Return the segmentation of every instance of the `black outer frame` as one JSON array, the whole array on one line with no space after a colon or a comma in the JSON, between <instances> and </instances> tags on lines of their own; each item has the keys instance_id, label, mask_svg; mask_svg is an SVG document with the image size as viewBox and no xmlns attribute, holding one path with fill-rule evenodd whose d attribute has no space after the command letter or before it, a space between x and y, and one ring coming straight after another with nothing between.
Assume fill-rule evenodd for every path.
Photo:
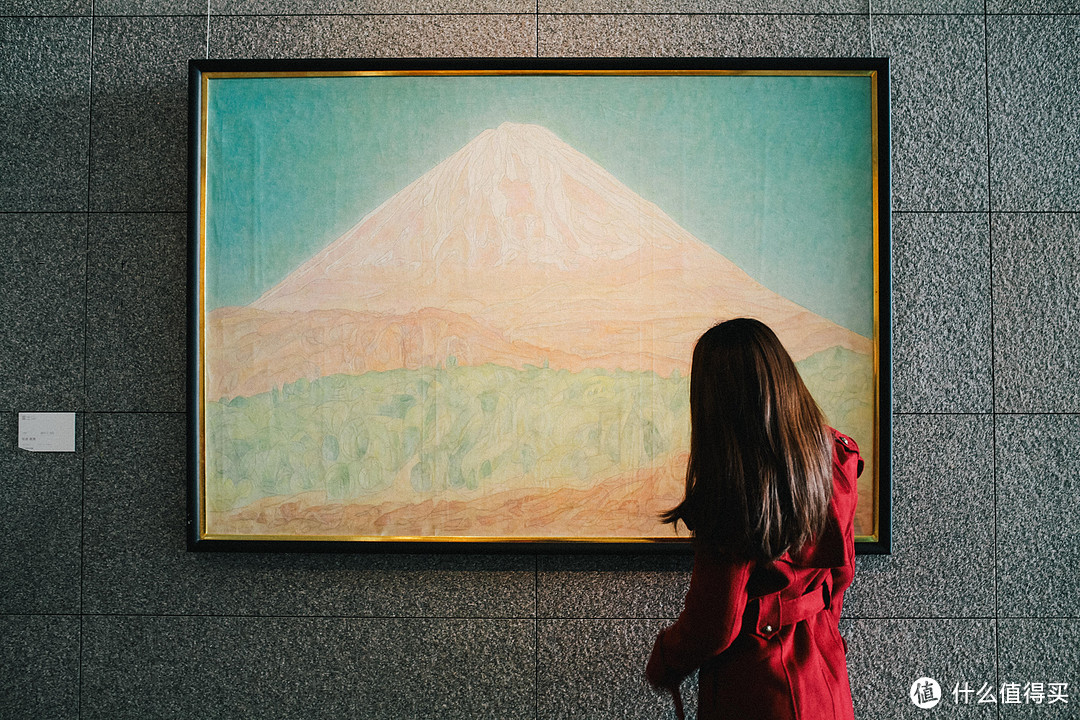
<instances>
[{"instance_id":1,"label":"black outer frame","mask_svg":"<svg viewBox=\"0 0 1080 720\"><path fill-rule=\"evenodd\" d=\"M878 420L877 447L873 448L878 472L878 541L856 542L856 554L892 554L892 414L891 233L891 114L888 58L866 60L868 66L878 71L877 96L878 120L878 195L877 199L878 245L877 309L878 325Z\"/></svg>"},{"instance_id":2,"label":"black outer frame","mask_svg":"<svg viewBox=\"0 0 1080 720\"><path fill-rule=\"evenodd\" d=\"M188 187L187 366L187 547L189 551L275 552L350 552L591 553L688 554L693 547L688 538L661 542L552 540L460 541L438 540L424 541L226 540L201 538L200 480L201 434L201 352L200 239L202 210L201 183L201 93L203 72L300 71L550 71L601 70L624 71L716 70L753 71L877 71L878 261L878 447L861 450L875 453L878 472L878 540L856 542L856 554L892 554L891 316L891 168L889 58L452 58L446 59L396 58L392 59L189 60Z\"/></svg>"}]
</instances>

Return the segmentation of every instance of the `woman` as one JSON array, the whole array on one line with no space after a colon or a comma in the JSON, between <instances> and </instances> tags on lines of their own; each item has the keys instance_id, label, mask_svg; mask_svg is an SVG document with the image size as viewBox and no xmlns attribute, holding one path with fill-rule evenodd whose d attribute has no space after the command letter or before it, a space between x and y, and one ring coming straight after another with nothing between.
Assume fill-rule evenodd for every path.
<instances>
[{"instance_id":1,"label":"woman","mask_svg":"<svg viewBox=\"0 0 1080 720\"><path fill-rule=\"evenodd\" d=\"M695 561L685 606L677 621L658 635L645 672L651 686L673 692L680 717L679 683L699 668L699 718L854 720L846 662L846 644L837 630L844 593L854 576L853 520L856 502L856 479L864 465L853 440L828 426L788 354L770 328L755 320L741 318L719 324L703 334L695 347L690 375L691 443L684 500L662 517L666 523L683 522L694 536Z\"/></svg>"}]
</instances>

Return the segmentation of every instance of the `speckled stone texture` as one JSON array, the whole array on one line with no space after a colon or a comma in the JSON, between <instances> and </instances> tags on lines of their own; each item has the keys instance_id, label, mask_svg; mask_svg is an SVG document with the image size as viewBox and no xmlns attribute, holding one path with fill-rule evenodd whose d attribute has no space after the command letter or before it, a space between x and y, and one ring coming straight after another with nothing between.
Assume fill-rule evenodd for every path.
<instances>
[{"instance_id":1,"label":"speckled stone texture","mask_svg":"<svg viewBox=\"0 0 1080 720\"><path fill-rule=\"evenodd\" d=\"M0 17L7 16L87 16L91 15L92 0L6 0L0 7Z\"/></svg>"},{"instance_id":2,"label":"speckled stone texture","mask_svg":"<svg viewBox=\"0 0 1080 720\"><path fill-rule=\"evenodd\" d=\"M841 620L840 629L848 644L847 660L856 717L922 720L929 717L997 718L997 705L957 704L951 694L955 684L966 680L977 688L983 683L995 684L995 628L993 620L964 619ZM913 683L921 677L931 677L939 683L943 697L938 707L928 710L917 707L908 697Z\"/></svg>"},{"instance_id":3,"label":"speckled stone texture","mask_svg":"<svg viewBox=\"0 0 1080 720\"><path fill-rule=\"evenodd\" d=\"M984 9L984 0L870 0L869 7L874 14L930 14L949 13L982 14Z\"/></svg>"},{"instance_id":4,"label":"speckled stone texture","mask_svg":"<svg viewBox=\"0 0 1080 720\"><path fill-rule=\"evenodd\" d=\"M484 617L495 618L532 617L535 612L535 560L532 556L503 555L271 554L186 552L186 478L184 416L180 414L106 414L92 416L86 431L89 450L85 486L84 610L97 613L288 615Z\"/></svg>"},{"instance_id":5,"label":"speckled stone texture","mask_svg":"<svg viewBox=\"0 0 1080 720\"><path fill-rule=\"evenodd\" d=\"M856 618L994 616L994 528L992 523L994 500L992 418L988 415L945 415L911 416L894 416L893 439L893 554L888 556L858 556L855 580L845 596L844 616Z\"/></svg>"},{"instance_id":6,"label":"speckled stone texture","mask_svg":"<svg viewBox=\"0 0 1080 720\"><path fill-rule=\"evenodd\" d=\"M377 16L252 16L215 18L210 38L210 57L222 58L394 57L497 56L530 56L535 54L536 15L465 15Z\"/></svg>"},{"instance_id":7,"label":"speckled stone texture","mask_svg":"<svg viewBox=\"0 0 1080 720\"><path fill-rule=\"evenodd\" d=\"M539 12L544 13L776 13L859 13L866 10L865 0L539 0Z\"/></svg>"},{"instance_id":8,"label":"speckled stone texture","mask_svg":"<svg viewBox=\"0 0 1080 720\"><path fill-rule=\"evenodd\" d=\"M996 214L991 218L994 259L994 334L996 409L1002 412L1080 412L1080 300L1080 214Z\"/></svg>"},{"instance_id":9,"label":"speckled stone texture","mask_svg":"<svg viewBox=\"0 0 1080 720\"><path fill-rule=\"evenodd\" d=\"M675 618L681 610L693 562L691 554L670 556L619 556L607 555L585 556L540 556L538 566L537 591L538 613L540 617L571 618Z\"/></svg>"},{"instance_id":10,"label":"speckled stone texture","mask_svg":"<svg viewBox=\"0 0 1080 720\"><path fill-rule=\"evenodd\" d=\"M1006 211L1080 211L1080 134L1076 130L1080 122L1080 100L1076 80L1080 73L1080 16L993 16L988 19L989 130L991 153L991 185L992 209Z\"/></svg>"},{"instance_id":11,"label":"speckled stone texture","mask_svg":"<svg viewBox=\"0 0 1080 720\"><path fill-rule=\"evenodd\" d=\"M536 0L308 0L212 0L211 13L217 15L239 15L252 14L275 15L298 14L420 14L479 13L534 13L536 8Z\"/></svg>"},{"instance_id":12,"label":"speckled stone texture","mask_svg":"<svg viewBox=\"0 0 1080 720\"><path fill-rule=\"evenodd\" d=\"M997 417L997 508L998 604L1001 617L1080 617L1080 531L1076 525L1080 514L1080 415L1018 415Z\"/></svg>"},{"instance_id":13,"label":"speckled stone texture","mask_svg":"<svg viewBox=\"0 0 1080 720\"><path fill-rule=\"evenodd\" d=\"M140 16L165 15L200 15L205 19L207 10L207 0L94 0L95 16L134 15Z\"/></svg>"},{"instance_id":14,"label":"speckled stone texture","mask_svg":"<svg viewBox=\"0 0 1080 720\"><path fill-rule=\"evenodd\" d=\"M874 56L890 56L892 147L892 187L893 209L900 211L964 211L987 209L986 110L984 66L984 30L982 17L960 16L910 16L874 17Z\"/></svg>"},{"instance_id":15,"label":"speckled stone texture","mask_svg":"<svg viewBox=\"0 0 1080 720\"><path fill-rule=\"evenodd\" d=\"M106 17L95 20L90 189L92 211L186 211L187 111L187 59L205 56L206 17Z\"/></svg>"},{"instance_id":16,"label":"speckled stone texture","mask_svg":"<svg viewBox=\"0 0 1080 720\"><path fill-rule=\"evenodd\" d=\"M539 621L537 680L537 718L587 718L591 720L674 719L673 705L670 696L656 693L648 685L644 677L644 669L656 635L669 622L664 620L580 619L582 620ZM682 693L687 706L687 717L693 717L696 710L696 675L683 682Z\"/></svg>"},{"instance_id":17,"label":"speckled stone texture","mask_svg":"<svg viewBox=\"0 0 1080 720\"><path fill-rule=\"evenodd\" d=\"M1080 3L1076 0L989 0L990 12L1011 13L1023 13L1038 14L1042 13L1053 14L1080 14Z\"/></svg>"},{"instance_id":18,"label":"speckled stone texture","mask_svg":"<svg viewBox=\"0 0 1080 720\"><path fill-rule=\"evenodd\" d=\"M186 366L186 217L182 214L94 214L90 218L87 296L87 390L89 406L96 411L181 411L185 408Z\"/></svg>"},{"instance_id":19,"label":"speckled stone texture","mask_svg":"<svg viewBox=\"0 0 1080 720\"><path fill-rule=\"evenodd\" d=\"M80 617L74 616L0 615L0 717L15 719L75 720L79 716Z\"/></svg>"},{"instance_id":20,"label":"speckled stone texture","mask_svg":"<svg viewBox=\"0 0 1080 720\"><path fill-rule=\"evenodd\" d=\"M646 687L642 671L656 632L678 615L689 578L690 556L196 553L186 551L185 335L187 62L190 57L597 56L888 56L892 58L894 400L893 556L860 556L842 621L858 718L1071 718L1080 702L1080 343L1080 42L1080 0L986 0L941 0L451 0L210 0L153 0L6 0L0 8L0 258L0 369L0 500L6 507L0 551L0 718L673 718L671 701ZM1068 706L957 706L948 691L958 682L1069 681ZM19 410L78 410L78 453L33 456L14 447ZM919 710L906 697L915 678L936 677L947 694L936 711ZM692 710L695 681L683 686Z\"/></svg>"},{"instance_id":21,"label":"speckled stone texture","mask_svg":"<svg viewBox=\"0 0 1080 720\"><path fill-rule=\"evenodd\" d=\"M892 250L893 284L893 412L988 412L992 410L991 302L989 221L985 214L925 214L897 213L893 218Z\"/></svg>"},{"instance_id":22,"label":"speckled stone texture","mask_svg":"<svg viewBox=\"0 0 1080 720\"><path fill-rule=\"evenodd\" d=\"M4 507L3 531L0 538L0 613L78 613L80 608L80 572L82 469L81 417L76 419L77 453L34 453L19 449L14 442L0 444L0 506ZM0 412L0 437L14 439L18 437L18 412Z\"/></svg>"},{"instance_id":23,"label":"speckled stone texture","mask_svg":"<svg viewBox=\"0 0 1080 720\"><path fill-rule=\"evenodd\" d=\"M87 189L86 182L90 88L90 66L89 45L91 22L88 18L9 18L0 23L0 76L3 80L3 90L0 94L0 116L3 120L3 140L0 144L0 174L7 180L0 184L0 212L23 211L77 211L86 209Z\"/></svg>"},{"instance_id":24,"label":"speckled stone texture","mask_svg":"<svg viewBox=\"0 0 1080 720\"><path fill-rule=\"evenodd\" d=\"M596 56L619 57L646 56L794 56L864 56L869 54L867 17L851 15L807 15L799 16L773 15L540 15L539 56Z\"/></svg>"},{"instance_id":25,"label":"speckled stone texture","mask_svg":"<svg viewBox=\"0 0 1080 720\"><path fill-rule=\"evenodd\" d=\"M70 411L82 409L84 402L84 348L86 216L79 214L0 214L0 307L5 317L0 326L0 365L4 370L4 381L0 386L0 408L7 410L38 411Z\"/></svg>"},{"instance_id":26,"label":"speckled stone texture","mask_svg":"<svg viewBox=\"0 0 1080 720\"><path fill-rule=\"evenodd\" d=\"M212 717L219 720L296 718L337 720L342 718L503 719L534 718L534 620L397 619L201 617L89 617L85 620L82 711L83 719Z\"/></svg>"},{"instance_id":27,"label":"speckled stone texture","mask_svg":"<svg viewBox=\"0 0 1080 720\"><path fill-rule=\"evenodd\" d=\"M987 0L987 12L993 14L1080 14L1080 1L1076 0Z\"/></svg>"},{"instance_id":28,"label":"speckled stone texture","mask_svg":"<svg viewBox=\"0 0 1080 720\"><path fill-rule=\"evenodd\" d=\"M1019 704L1002 705L1002 717L1039 719L1075 716L1080 692L1080 620L1072 618L1047 620L1039 619L1021 620L1005 619L999 620L1000 648L1000 676L1002 681L1019 684ZM1067 687L1054 692L1058 699L1051 698L1051 683L1068 683ZM1042 703L1036 703L1039 693L1033 683L1043 683ZM1064 703L1060 698L1061 693L1067 695Z\"/></svg>"}]
</instances>

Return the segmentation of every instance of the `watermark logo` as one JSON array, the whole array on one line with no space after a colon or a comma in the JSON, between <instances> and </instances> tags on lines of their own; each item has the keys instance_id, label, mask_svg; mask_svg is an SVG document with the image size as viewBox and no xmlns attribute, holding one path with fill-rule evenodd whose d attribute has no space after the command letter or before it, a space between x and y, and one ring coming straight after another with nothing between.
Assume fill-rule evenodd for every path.
<instances>
[{"instance_id":1,"label":"watermark logo","mask_svg":"<svg viewBox=\"0 0 1080 720\"><path fill-rule=\"evenodd\" d=\"M986 704L1009 705L1065 705L1069 703L1068 682L1048 681L1038 681L1020 682L1008 680L997 686L987 682L973 684L966 680L954 683L951 692L947 691L943 694L941 686L935 679L923 676L917 679L910 688L909 697L913 704L922 709L932 709L951 695L953 702L957 705L975 705Z\"/></svg>"},{"instance_id":2,"label":"watermark logo","mask_svg":"<svg viewBox=\"0 0 1080 720\"><path fill-rule=\"evenodd\" d=\"M927 677L919 677L912 685L909 693L909 697L916 706L922 709L929 709L933 708L939 704L942 698L941 687L935 679Z\"/></svg>"},{"instance_id":3,"label":"watermark logo","mask_svg":"<svg viewBox=\"0 0 1080 720\"><path fill-rule=\"evenodd\" d=\"M951 693L956 703L965 705L974 704L1014 704L1035 705L1068 704L1068 683L1036 681L1023 683L1009 681L1003 682L999 688L983 682L977 691L967 680L956 683Z\"/></svg>"}]
</instances>

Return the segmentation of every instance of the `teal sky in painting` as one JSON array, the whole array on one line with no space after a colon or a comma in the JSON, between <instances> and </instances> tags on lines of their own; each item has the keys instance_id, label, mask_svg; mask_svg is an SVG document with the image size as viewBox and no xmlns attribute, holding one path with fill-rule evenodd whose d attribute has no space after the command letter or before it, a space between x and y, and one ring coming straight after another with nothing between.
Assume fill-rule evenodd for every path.
<instances>
[{"instance_id":1,"label":"teal sky in painting","mask_svg":"<svg viewBox=\"0 0 1080 720\"><path fill-rule=\"evenodd\" d=\"M869 144L871 81L862 77L532 77L425 77L212 79L208 91L207 255L211 260L206 281L206 308L250 303L372 210L482 132L505 122L542 124L771 289L863 335L872 336L872 150Z\"/></svg>"}]
</instances>

